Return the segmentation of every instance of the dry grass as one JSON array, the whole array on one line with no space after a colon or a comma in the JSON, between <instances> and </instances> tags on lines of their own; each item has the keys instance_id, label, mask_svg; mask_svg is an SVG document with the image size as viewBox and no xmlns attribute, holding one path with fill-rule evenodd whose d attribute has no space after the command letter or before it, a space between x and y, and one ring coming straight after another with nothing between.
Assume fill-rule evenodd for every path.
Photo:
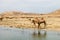
<instances>
[{"instance_id":1,"label":"dry grass","mask_svg":"<svg viewBox=\"0 0 60 40\"><path fill-rule=\"evenodd\" d=\"M14 18L12 19L3 19L3 21L0 21L0 25L8 26L10 27L23 28L34 28L33 22L32 24L31 21L30 22L28 18ZM45 19L47 23L47 29L52 30L50 29L59 30L60 26L60 18L51 18L53 17L49 18L48 17L46 18Z\"/></svg>"}]
</instances>

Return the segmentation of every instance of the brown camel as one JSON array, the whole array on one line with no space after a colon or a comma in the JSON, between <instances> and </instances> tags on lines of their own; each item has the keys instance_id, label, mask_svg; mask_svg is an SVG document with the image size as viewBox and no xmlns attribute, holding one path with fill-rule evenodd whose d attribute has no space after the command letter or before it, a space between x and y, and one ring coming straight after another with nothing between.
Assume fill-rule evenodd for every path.
<instances>
[{"instance_id":1,"label":"brown camel","mask_svg":"<svg viewBox=\"0 0 60 40\"><path fill-rule=\"evenodd\" d=\"M36 27L36 24L38 24L38 34L40 34L40 29L42 29L41 26L39 26L43 23L44 24L44 28L43 29L46 29L46 22L43 17L41 19L37 17L33 19L34 20L28 19L32 21L32 22L35 26ZM44 31L45 31L46 30L44 30ZM34 28L34 29L35 29L35 28Z\"/></svg>"},{"instance_id":2,"label":"brown camel","mask_svg":"<svg viewBox=\"0 0 60 40\"><path fill-rule=\"evenodd\" d=\"M44 30L46 27L46 20L45 22L44 18L39 19L39 17L38 19L37 17L33 19L32 22L36 27L36 22L38 25L38 30L40 28L41 30L40 24L44 23Z\"/></svg>"}]
</instances>

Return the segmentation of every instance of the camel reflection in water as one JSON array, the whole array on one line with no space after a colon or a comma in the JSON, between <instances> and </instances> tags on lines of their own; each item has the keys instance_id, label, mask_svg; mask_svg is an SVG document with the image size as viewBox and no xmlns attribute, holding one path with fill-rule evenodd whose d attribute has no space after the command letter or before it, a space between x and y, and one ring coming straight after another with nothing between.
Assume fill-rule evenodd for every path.
<instances>
[{"instance_id":1,"label":"camel reflection in water","mask_svg":"<svg viewBox=\"0 0 60 40\"><path fill-rule=\"evenodd\" d=\"M32 40L38 40L38 39L42 40L46 40L46 38L47 32L45 31L42 33L43 32L37 33L34 32L32 35L34 39Z\"/></svg>"}]
</instances>

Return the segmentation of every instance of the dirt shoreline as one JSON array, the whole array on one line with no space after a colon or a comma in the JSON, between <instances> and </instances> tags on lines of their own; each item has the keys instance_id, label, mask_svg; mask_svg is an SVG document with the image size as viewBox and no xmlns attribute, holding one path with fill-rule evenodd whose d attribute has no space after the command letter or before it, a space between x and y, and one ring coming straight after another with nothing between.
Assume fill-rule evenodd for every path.
<instances>
[{"instance_id":1,"label":"dirt shoreline","mask_svg":"<svg viewBox=\"0 0 60 40\"><path fill-rule=\"evenodd\" d=\"M2 19L4 20L0 21L0 25L2 25L6 27L17 28L34 28L35 27L31 21L30 22L29 18L14 18L12 19ZM46 30L53 30L60 31L60 18L56 18L52 17L51 18L47 17L48 18L45 18L47 24L46 28L48 29ZM43 26L43 25L44 24L40 25ZM36 28L37 28L37 27L36 26Z\"/></svg>"},{"instance_id":2,"label":"dirt shoreline","mask_svg":"<svg viewBox=\"0 0 60 40\"><path fill-rule=\"evenodd\" d=\"M39 30L48 31L53 31L60 32L60 28L47 28L45 29L40 29ZM35 28L30 28L23 27L19 28L16 29L27 29L34 30L38 30L38 29L37 27ZM12 28L12 29L17 27L15 27L5 26L6 25L2 26L4 25L1 26L0 24L0 27L7 28Z\"/></svg>"}]
</instances>

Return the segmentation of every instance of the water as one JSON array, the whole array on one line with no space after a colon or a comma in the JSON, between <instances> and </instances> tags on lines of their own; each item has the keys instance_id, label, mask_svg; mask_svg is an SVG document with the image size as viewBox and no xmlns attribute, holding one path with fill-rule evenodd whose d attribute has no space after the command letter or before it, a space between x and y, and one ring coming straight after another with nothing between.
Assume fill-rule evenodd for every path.
<instances>
[{"instance_id":1,"label":"water","mask_svg":"<svg viewBox=\"0 0 60 40\"><path fill-rule=\"evenodd\" d=\"M35 31L35 33L33 29L22 29L14 28L10 28L0 27L0 40L60 40L60 32L52 31L40 31L40 33L39 35L36 29Z\"/></svg>"}]
</instances>

